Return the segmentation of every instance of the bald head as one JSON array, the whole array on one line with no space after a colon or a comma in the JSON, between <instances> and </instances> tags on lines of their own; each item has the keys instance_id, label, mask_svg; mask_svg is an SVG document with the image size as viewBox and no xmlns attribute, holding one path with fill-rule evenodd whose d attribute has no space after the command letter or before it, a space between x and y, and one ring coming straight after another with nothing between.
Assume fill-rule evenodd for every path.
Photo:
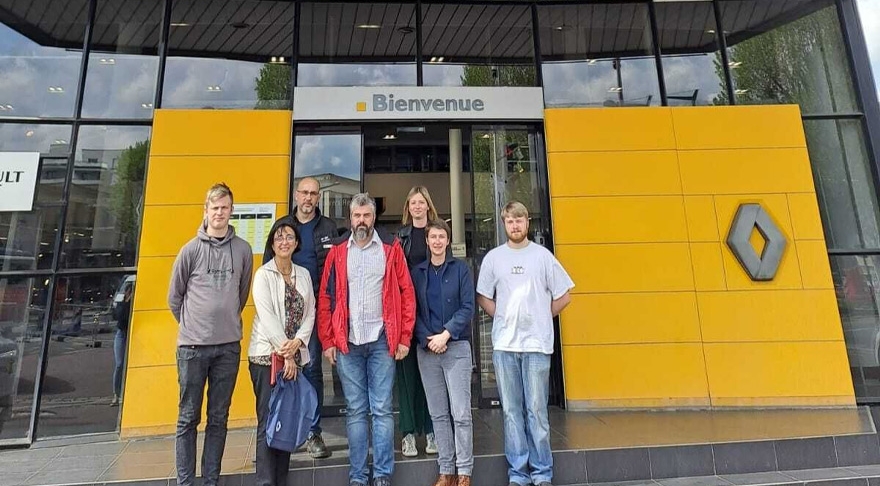
<instances>
[{"instance_id":1,"label":"bald head","mask_svg":"<svg viewBox=\"0 0 880 486\"><path fill-rule=\"evenodd\" d=\"M314 177L307 177L300 180L297 185L295 194L296 208L296 216L299 221L303 223L310 221L315 215L315 210L317 206L319 196L320 186L319 182Z\"/></svg>"}]
</instances>

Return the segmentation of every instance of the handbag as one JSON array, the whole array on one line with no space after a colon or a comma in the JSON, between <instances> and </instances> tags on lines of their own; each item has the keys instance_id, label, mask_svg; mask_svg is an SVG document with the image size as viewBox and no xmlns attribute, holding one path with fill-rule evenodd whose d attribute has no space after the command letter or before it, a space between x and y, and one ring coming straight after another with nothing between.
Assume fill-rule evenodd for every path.
<instances>
[{"instance_id":1,"label":"handbag","mask_svg":"<svg viewBox=\"0 0 880 486\"><path fill-rule=\"evenodd\" d=\"M267 445L271 448L285 451L293 452L305 443L311 430L317 424L317 398L316 391L308 381L300 376L292 380L284 380L280 371L276 376L276 383L272 390L269 405L269 414L266 426L266 435Z\"/></svg>"}]
</instances>

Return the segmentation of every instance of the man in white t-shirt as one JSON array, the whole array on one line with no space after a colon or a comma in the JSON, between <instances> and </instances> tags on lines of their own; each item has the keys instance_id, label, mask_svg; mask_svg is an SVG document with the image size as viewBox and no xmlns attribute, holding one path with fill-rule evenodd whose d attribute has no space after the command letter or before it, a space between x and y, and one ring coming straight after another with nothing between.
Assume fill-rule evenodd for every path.
<instances>
[{"instance_id":1,"label":"man in white t-shirt","mask_svg":"<svg viewBox=\"0 0 880 486\"><path fill-rule=\"evenodd\" d=\"M487 253L480 267L477 289L477 302L486 313L493 317L493 359L504 417L505 454L509 465L509 486L523 486L531 483L537 486L551 486L553 464L548 413L550 357L553 352L554 339L553 320L571 301L569 291L575 285L557 259L544 247L528 240L529 217L526 207L518 202L509 202L502 211L508 242Z\"/></svg>"}]
</instances>

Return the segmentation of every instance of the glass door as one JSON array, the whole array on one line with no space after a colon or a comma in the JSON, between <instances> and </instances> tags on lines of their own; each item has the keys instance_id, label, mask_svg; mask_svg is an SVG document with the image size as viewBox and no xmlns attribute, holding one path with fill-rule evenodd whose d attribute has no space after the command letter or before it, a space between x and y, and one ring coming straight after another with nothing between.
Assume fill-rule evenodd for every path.
<instances>
[{"instance_id":1,"label":"glass door","mask_svg":"<svg viewBox=\"0 0 880 486\"><path fill-rule=\"evenodd\" d=\"M322 214L333 220L341 231L349 227L349 208L352 196L360 192L362 187L362 135L359 127L347 128L333 128L297 129L294 139L293 179L291 185L292 192L303 177L313 177L319 181L320 191L318 206ZM345 409L345 402L340 380L335 366L331 366L328 360L322 357L323 390L322 416L343 416ZM291 212L295 203L291 201Z\"/></svg>"},{"instance_id":2,"label":"glass door","mask_svg":"<svg viewBox=\"0 0 880 486\"><path fill-rule=\"evenodd\" d=\"M520 201L528 208L530 215L530 239L535 243L550 246L549 229L548 195L541 137L538 127L515 125L492 125L488 126L473 126L471 132L471 148L473 196L473 214L470 218L474 268L478 270L482 260L489 251L507 241L504 225L500 215L505 204L512 200ZM474 352L480 377L480 407L492 407L500 405L492 357L492 318L478 308L473 333Z\"/></svg>"}]
</instances>

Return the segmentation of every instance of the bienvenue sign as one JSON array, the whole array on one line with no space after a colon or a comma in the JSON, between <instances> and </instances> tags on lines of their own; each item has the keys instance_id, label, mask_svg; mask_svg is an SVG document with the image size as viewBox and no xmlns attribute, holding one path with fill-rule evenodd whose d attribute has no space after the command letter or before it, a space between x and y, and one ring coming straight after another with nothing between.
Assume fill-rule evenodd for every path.
<instances>
[{"instance_id":1,"label":"bienvenue sign","mask_svg":"<svg viewBox=\"0 0 880 486\"><path fill-rule=\"evenodd\" d=\"M0 152L0 212L21 211L31 211L33 207L34 196L38 177L40 156L40 152Z\"/></svg>"},{"instance_id":2,"label":"bienvenue sign","mask_svg":"<svg viewBox=\"0 0 880 486\"><path fill-rule=\"evenodd\" d=\"M347 120L432 120L454 119L519 120L542 120L544 107L542 89L531 87L312 87L295 88L293 116L294 121Z\"/></svg>"}]
</instances>

